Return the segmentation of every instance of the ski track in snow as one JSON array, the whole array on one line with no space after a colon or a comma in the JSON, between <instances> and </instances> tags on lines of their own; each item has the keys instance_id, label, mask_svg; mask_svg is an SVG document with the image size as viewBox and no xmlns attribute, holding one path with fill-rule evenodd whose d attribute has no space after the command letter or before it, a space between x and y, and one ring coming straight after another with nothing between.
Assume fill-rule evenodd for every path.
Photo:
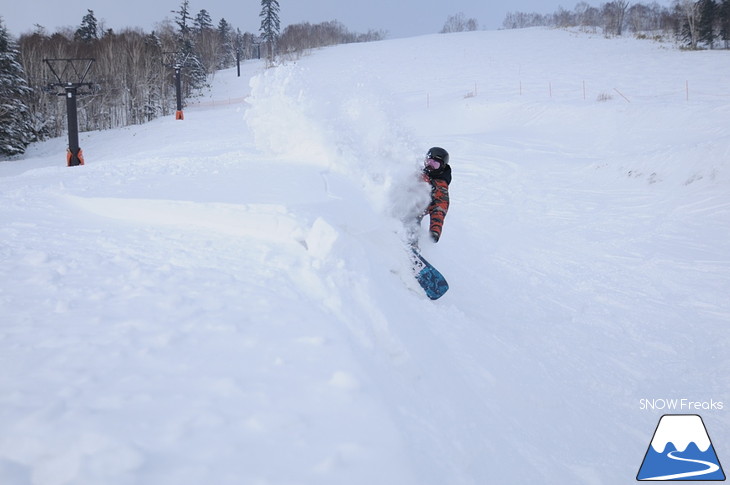
<instances>
[{"instance_id":1,"label":"ski track in snow","mask_svg":"<svg viewBox=\"0 0 730 485\"><path fill-rule=\"evenodd\" d=\"M0 163L0 314L0 483L44 485L87 484L410 484L552 483L611 484L633 479L656 417L639 409L639 399L673 397L725 400L728 337L730 272L727 102L701 93L722 93L729 72L716 62L728 52L681 52L651 42L533 29L432 36L329 48L270 70L250 62L239 79L233 70L217 73L211 94L186 109L185 122L166 119L110 132L82 133L86 167L63 168L64 139L35 144L21 160ZM411 275L400 220L425 200L416 176L423 152L435 144L449 149L453 164L452 204L439 245L424 244L423 255L445 274L452 289L438 302L429 302ZM689 103L676 90L677 72L692 72L691 86L700 94ZM729 437L727 421L715 418L711 435L720 444ZM596 100L616 87L632 99Z\"/></svg>"}]
</instances>

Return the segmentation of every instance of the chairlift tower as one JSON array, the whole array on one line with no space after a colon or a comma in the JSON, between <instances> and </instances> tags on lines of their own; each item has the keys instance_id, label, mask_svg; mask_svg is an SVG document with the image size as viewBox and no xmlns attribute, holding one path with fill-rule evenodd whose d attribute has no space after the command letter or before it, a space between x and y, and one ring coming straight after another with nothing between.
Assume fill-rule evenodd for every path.
<instances>
[{"instance_id":1,"label":"chairlift tower","mask_svg":"<svg viewBox=\"0 0 730 485\"><path fill-rule=\"evenodd\" d=\"M173 69L175 73L176 103L176 109L175 120L184 120L182 101L182 69L186 64L189 55L184 55L178 52L167 52L163 54L164 58L163 63L166 67Z\"/></svg>"},{"instance_id":2,"label":"chairlift tower","mask_svg":"<svg viewBox=\"0 0 730 485\"><path fill-rule=\"evenodd\" d=\"M92 94L95 88L95 83L85 81L95 60L91 58L73 58L69 59L44 59L56 80L46 85L46 92L56 91L58 96L66 97L68 130L67 166L75 166L84 165L83 153L79 145L77 103L76 99L80 95Z\"/></svg>"}]
</instances>

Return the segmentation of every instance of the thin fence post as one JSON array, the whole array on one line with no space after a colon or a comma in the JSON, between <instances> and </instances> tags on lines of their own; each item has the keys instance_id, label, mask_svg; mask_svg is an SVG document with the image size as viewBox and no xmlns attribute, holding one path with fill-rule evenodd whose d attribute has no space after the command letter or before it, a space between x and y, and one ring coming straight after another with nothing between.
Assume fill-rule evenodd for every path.
<instances>
[{"instance_id":1,"label":"thin fence post","mask_svg":"<svg viewBox=\"0 0 730 485\"><path fill-rule=\"evenodd\" d=\"M629 103L631 103L631 101L622 93L618 90L619 89L614 88L615 91Z\"/></svg>"}]
</instances>

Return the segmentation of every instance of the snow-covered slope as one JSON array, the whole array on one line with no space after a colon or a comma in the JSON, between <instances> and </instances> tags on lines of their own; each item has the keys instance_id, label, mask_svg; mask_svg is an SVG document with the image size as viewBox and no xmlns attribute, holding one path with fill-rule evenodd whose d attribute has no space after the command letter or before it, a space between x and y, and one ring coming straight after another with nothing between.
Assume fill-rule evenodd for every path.
<instances>
[{"instance_id":1,"label":"snow-covered slope","mask_svg":"<svg viewBox=\"0 0 730 485\"><path fill-rule=\"evenodd\" d=\"M730 100L728 52L682 52L651 42L536 29L432 36L330 48L271 70L252 62L238 79L234 70L217 74L211 94L186 109L184 122L168 119L115 131L81 134L87 166L65 168L63 138L33 146L22 160L0 163L0 483L25 484L435 484L532 483L616 484L633 481L662 411L641 409L640 399L685 398L693 402L728 400L730 253ZM415 174L426 150L436 144L450 150L453 169L452 204L440 243L423 245L424 255L448 277L452 289L439 302L428 301L410 274L399 220L424 200ZM701 410L720 460L730 451L730 422L721 409Z\"/></svg>"}]
</instances>

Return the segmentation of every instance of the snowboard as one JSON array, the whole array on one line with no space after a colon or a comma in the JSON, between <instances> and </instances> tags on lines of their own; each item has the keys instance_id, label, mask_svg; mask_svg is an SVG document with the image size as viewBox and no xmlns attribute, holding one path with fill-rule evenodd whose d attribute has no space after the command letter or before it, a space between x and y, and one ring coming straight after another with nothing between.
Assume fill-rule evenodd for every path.
<instances>
[{"instance_id":1,"label":"snowboard","mask_svg":"<svg viewBox=\"0 0 730 485\"><path fill-rule=\"evenodd\" d=\"M416 279L427 295L432 300L436 300L443 296L448 291L449 287L448 283L443 275L421 255L417 248L411 247L412 255L413 271Z\"/></svg>"}]
</instances>

